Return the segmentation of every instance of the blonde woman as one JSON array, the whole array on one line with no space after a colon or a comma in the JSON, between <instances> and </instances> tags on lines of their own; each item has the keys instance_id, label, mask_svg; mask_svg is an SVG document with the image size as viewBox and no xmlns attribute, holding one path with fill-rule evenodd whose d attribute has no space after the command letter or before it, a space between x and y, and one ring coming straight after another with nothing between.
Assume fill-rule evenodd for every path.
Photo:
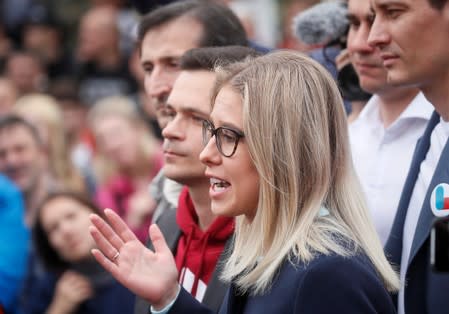
<instances>
[{"instance_id":1,"label":"blonde woman","mask_svg":"<svg viewBox=\"0 0 449 314\"><path fill-rule=\"evenodd\" d=\"M147 127L144 120L139 115L134 105L128 98L120 96L114 96L103 99L96 103L88 114L88 122L93 133L97 147L94 165L96 173L97 183L96 201L99 206L113 209L124 219L141 241L145 242L148 237L148 229L155 206L155 202L150 195L148 188L151 181L161 168L162 164L162 149L160 144L155 138Z\"/></svg>"},{"instance_id":2,"label":"blonde woman","mask_svg":"<svg viewBox=\"0 0 449 314\"><path fill-rule=\"evenodd\" d=\"M35 125L46 148L49 158L49 168L54 178L58 184L68 189L83 193L88 191L87 190L84 178L76 168L70 159L70 154L65 135L64 122L62 112L57 102L53 97L43 94L36 93L26 95L19 98L14 106L13 111Z\"/></svg>"},{"instance_id":3,"label":"blonde woman","mask_svg":"<svg viewBox=\"0 0 449 314\"><path fill-rule=\"evenodd\" d=\"M210 120L203 123L203 139L206 146L200 156L211 184L209 192L214 214L236 217L235 243L222 272L222 279L232 284L219 313L394 313L395 309L388 292L397 291L399 285L397 276L385 257L369 215L351 164L345 115L338 89L330 75L317 63L299 53L280 51L220 70L215 92L212 99L213 107ZM92 250L96 259L121 282L133 291L151 302L153 313L211 313L176 284L177 274L173 259L157 226L150 227L150 236L155 248L155 252L144 249L119 218L110 211L105 210L111 227L97 216L90 217L94 225L90 230L100 250Z\"/></svg>"}]
</instances>

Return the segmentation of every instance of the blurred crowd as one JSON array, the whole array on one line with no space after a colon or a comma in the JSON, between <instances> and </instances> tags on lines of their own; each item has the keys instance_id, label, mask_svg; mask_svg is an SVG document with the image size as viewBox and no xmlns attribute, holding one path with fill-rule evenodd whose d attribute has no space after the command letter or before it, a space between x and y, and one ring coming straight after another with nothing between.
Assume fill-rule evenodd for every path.
<instances>
[{"instance_id":1,"label":"blurred crowd","mask_svg":"<svg viewBox=\"0 0 449 314\"><path fill-rule=\"evenodd\" d=\"M137 38L137 29L141 16L157 7L174 1L93 0L89 1L6 0L1 2L0 38L0 171L5 177L4 198L15 199L8 219L13 219L2 237L0 273L5 272L5 279L0 279L0 303L10 313L32 308L28 303L44 298L39 291L46 291L35 278L42 275L48 265L37 251L44 249L35 243L34 229L40 229L42 206L57 204L58 210L83 208L95 212L97 208L111 208L123 218L143 243L147 240L149 226L158 205L149 190L152 179L157 175L163 164L161 128L158 123L154 100L145 92L144 75ZM293 16L319 0L301 1L222 1L223 5L229 6L240 19L254 45L264 51L277 47L300 49L312 49L303 45L293 34L291 25ZM83 279L68 275L59 284L62 295L73 287L83 286ZM16 244L12 252L9 243L3 243L12 236ZM253 16L254 9L262 13L257 17ZM74 257L64 257L65 263ZM5 217L1 225L8 224ZM25 215L22 222L20 211Z\"/></svg>"},{"instance_id":2,"label":"blurred crowd","mask_svg":"<svg viewBox=\"0 0 449 314\"><path fill-rule=\"evenodd\" d=\"M206 70L210 72L215 65L195 64L201 59L185 52L198 47L239 45L250 46L252 50L220 51L223 60L231 62L279 49L291 49L305 53L323 65L338 83L343 98L353 162L379 239L384 246L390 234L417 140L422 135L434 109L417 86L398 87L390 84L378 50L368 39L373 17L368 0L327 1L311 0L209 0L231 12L223 21L205 21L191 13L181 15L150 17L148 24L141 23L142 19L161 7L177 1L101 0L2 0L0 11L0 312L17 314L40 313L148 313L148 306L117 281L92 258L91 251L96 245L89 232L92 214L104 216L103 209L109 208L122 219L141 243L148 244L150 225L155 222L163 226L167 221L177 228L173 253L183 281L188 267L190 250L201 250L202 260L212 240L217 241L212 264L200 280L192 279L189 290L200 301L208 296L206 287L225 247L234 227L233 220L212 220L208 198L205 216L198 210L203 204L195 198L195 188L200 195L208 192L204 185L204 168L197 158L184 165L170 165L170 143L185 141L188 148L181 157L197 157L202 148L186 142L190 133L208 127L201 124L208 116L189 107L185 109L177 103L190 102L193 108L206 99L215 77L181 77L174 83L181 71ZM205 232L206 239L196 237L215 223L227 234L217 240ZM219 31L226 23L238 25L228 33ZM212 35L197 38L210 25ZM215 52L207 52L201 58L214 60ZM191 122L176 122L187 115ZM212 302L221 304L223 295ZM112 235L112 231L105 229L103 233ZM181 208L187 213L182 219ZM109 257L113 262L119 255Z\"/></svg>"}]
</instances>

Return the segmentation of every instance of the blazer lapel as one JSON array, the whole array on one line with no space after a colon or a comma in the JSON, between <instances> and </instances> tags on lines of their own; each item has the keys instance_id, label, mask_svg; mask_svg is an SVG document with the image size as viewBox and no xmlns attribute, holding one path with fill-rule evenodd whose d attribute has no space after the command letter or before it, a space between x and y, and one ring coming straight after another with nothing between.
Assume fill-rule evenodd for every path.
<instances>
[{"instance_id":1,"label":"blazer lapel","mask_svg":"<svg viewBox=\"0 0 449 314\"><path fill-rule=\"evenodd\" d=\"M430 206L430 198L433 191L436 185L443 183L449 184L449 139L448 139L441 155L434 173L430 184L427 190L426 196L422 207L414 237L411 249L410 256L408 263L409 264L413 259L429 235L432 224L435 219Z\"/></svg>"},{"instance_id":2,"label":"blazer lapel","mask_svg":"<svg viewBox=\"0 0 449 314\"><path fill-rule=\"evenodd\" d=\"M423 135L417 143L405 184L402 192L394 222L387 242L385 246L385 252L390 262L397 266L401 264L403 233L404 224L411 196L420 170L420 166L428 151L430 146L430 139L432 131L438 123L440 118L438 114L434 112L430 119Z\"/></svg>"},{"instance_id":3,"label":"blazer lapel","mask_svg":"<svg viewBox=\"0 0 449 314\"><path fill-rule=\"evenodd\" d=\"M226 243L224 248L218 260L214 271L211 278L208 283L207 287L202 303L212 309L219 309L229 288L229 284L224 282L219 278L224 268L225 262L228 256L230 255L233 244L233 239L231 236Z\"/></svg>"}]
</instances>

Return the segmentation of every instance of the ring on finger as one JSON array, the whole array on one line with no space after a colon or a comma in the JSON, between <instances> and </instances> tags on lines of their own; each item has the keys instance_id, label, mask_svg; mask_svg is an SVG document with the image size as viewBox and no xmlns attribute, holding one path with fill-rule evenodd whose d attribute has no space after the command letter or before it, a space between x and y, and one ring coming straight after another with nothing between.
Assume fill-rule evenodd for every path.
<instances>
[{"instance_id":1,"label":"ring on finger","mask_svg":"<svg viewBox=\"0 0 449 314\"><path fill-rule=\"evenodd\" d=\"M114 256L113 256L111 260L114 261L118 259L116 258L118 258L120 254L119 251L117 251Z\"/></svg>"}]
</instances>

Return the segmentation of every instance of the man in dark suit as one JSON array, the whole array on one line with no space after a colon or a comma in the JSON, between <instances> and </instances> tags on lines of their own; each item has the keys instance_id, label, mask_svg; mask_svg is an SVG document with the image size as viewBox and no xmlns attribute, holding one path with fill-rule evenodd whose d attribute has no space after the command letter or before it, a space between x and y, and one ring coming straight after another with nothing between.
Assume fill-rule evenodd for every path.
<instances>
[{"instance_id":1,"label":"man in dark suit","mask_svg":"<svg viewBox=\"0 0 449 314\"><path fill-rule=\"evenodd\" d=\"M436 218L449 215L449 209L439 205L438 199L449 195L449 44L449 2L445 0L373 0L375 16L368 41L373 46L379 48L383 63L387 69L389 83L396 85L417 86L434 106L435 111L422 138L418 142L406 182L404 187L391 233L385 248L387 254L393 263L400 266L400 275L404 284L397 297L398 313L449 313L449 307L446 301L449 289L449 274L433 272L429 264L429 241L432 224Z\"/></svg>"}]
</instances>

